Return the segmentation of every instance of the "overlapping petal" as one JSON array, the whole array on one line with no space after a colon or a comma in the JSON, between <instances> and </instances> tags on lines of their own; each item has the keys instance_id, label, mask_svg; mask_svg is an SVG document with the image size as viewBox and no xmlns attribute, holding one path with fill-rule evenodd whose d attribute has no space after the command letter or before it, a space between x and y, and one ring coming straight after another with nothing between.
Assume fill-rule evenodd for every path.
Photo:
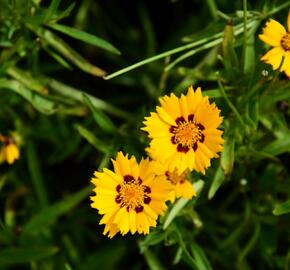
<instances>
[{"instance_id":1,"label":"overlapping petal","mask_svg":"<svg viewBox=\"0 0 290 270\"><path fill-rule=\"evenodd\" d=\"M137 232L145 234L149 233L149 228L156 226L156 221L159 215L164 213L167 207L165 203L168 199L168 195L171 190L171 185L167 182L165 177L157 177L153 170L152 163L147 159L142 159L139 165L134 157L129 158L128 155L124 156L123 152L119 152L115 160L112 160L114 171L104 169L103 172L95 172L92 182L95 186L94 191L96 194L90 197L92 201L91 206L98 210L99 214L103 215L100 224L105 224L105 228L103 233L111 238L119 232L123 235L129 233L133 234Z\"/></svg>"},{"instance_id":2,"label":"overlapping petal","mask_svg":"<svg viewBox=\"0 0 290 270\"><path fill-rule=\"evenodd\" d=\"M222 146L223 140L221 137L222 131L217 129L222 121L219 110L214 103L210 103L207 96L203 98L200 87L194 91L192 87L189 87L187 94L178 98L173 94L160 98L161 106L157 106L156 112L151 113L150 117L145 117L144 126L142 130L148 132L148 137L151 139L148 151L150 156L154 159L159 161L165 164L171 173L176 169L179 175L186 170L195 170L199 172L205 173L205 169L210 165L210 159L217 156L218 152L222 151Z\"/></svg>"}]
</instances>

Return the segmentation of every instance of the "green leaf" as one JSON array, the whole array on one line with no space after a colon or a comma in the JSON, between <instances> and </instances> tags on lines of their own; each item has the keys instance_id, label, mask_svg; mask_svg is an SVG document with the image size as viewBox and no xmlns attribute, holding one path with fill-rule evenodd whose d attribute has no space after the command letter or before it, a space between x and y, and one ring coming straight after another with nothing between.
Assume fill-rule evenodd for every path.
<instances>
[{"instance_id":1,"label":"green leaf","mask_svg":"<svg viewBox=\"0 0 290 270\"><path fill-rule=\"evenodd\" d=\"M37 93L34 91L32 91L25 87L17 81L12 80L0 79L0 88L6 88L13 91L20 95L30 102L37 110L45 114L51 114L55 113L58 109L58 105L54 102Z\"/></svg>"},{"instance_id":2,"label":"green leaf","mask_svg":"<svg viewBox=\"0 0 290 270\"><path fill-rule=\"evenodd\" d=\"M247 37L245 46L244 65L244 73L247 74L253 74L255 65L256 58L255 55L255 34L256 30L259 25L259 22L256 22L256 25L247 33Z\"/></svg>"},{"instance_id":3,"label":"green leaf","mask_svg":"<svg viewBox=\"0 0 290 270\"><path fill-rule=\"evenodd\" d=\"M219 188L223 182L225 178L225 176L223 172L223 170L221 166L220 165L216 171L216 173L210 188L208 194L208 199L212 199Z\"/></svg>"},{"instance_id":4,"label":"green leaf","mask_svg":"<svg viewBox=\"0 0 290 270\"><path fill-rule=\"evenodd\" d=\"M281 215L285 214L290 213L290 200L288 200L288 201L277 205L274 209L273 212L274 215Z\"/></svg>"},{"instance_id":5,"label":"green leaf","mask_svg":"<svg viewBox=\"0 0 290 270\"><path fill-rule=\"evenodd\" d=\"M163 229L165 230L179 213L185 206L189 200L187 199L181 198L176 202L175 202L172 208L167 216L163 225ZM203 187L204 183L204 181L200 180L193 184L194 188L194 189L198 195L197 196L199 195ZM191 200L196 200L197 198L196 196L195 198Z\"/></svg>"},{"instance_id":6,"label":"green leaf","mask_svg":"<svg viewBox=\"0 0 290 270\"><path fill-rule=\"evenodd\" d=\"M232 24L227 24L225 27L224 31L224 35L222 43L223 59L224 66L229 78L233 78L234 76L233 77L235 70L237 73L238 69L238 58L234 49L235 43L234 29Z\"/></svg>"},{"instance_id":7,"label":"green leaf","mask_svg":"<svg viewBox=\"0 0 290 270\"><path fill-rule=\"evenodd\" d=\"M111 147L107 144L105 145L103 141L99 140L98 138L94 136L92 132L88 130L84 127L80 125L76 125L76 128L80 134L82 136L93 146L98 150L106 154L111 152Z\"/></svg>"},{"instance_id":8,"label":"green leaf","mask_svg":"<svg viewBox=\"0 0 290 270\"><path fill-rule=\"evenodd\" d=\"M22 263L28 263L32 261L42 260L44 259L52 256L58 252L58 248L56 247L22 247L20 248L10 248L0 251L0 265L3 266L7 266Z\"/></svg>"},{"instance_id":9,"label":"green leaf","mask_svg":"<svg viewBox=\"0 0 290 270\"><path fill-rule=\"evenodd\" d=\"M42 172L40 164L40 155L37 154L37 151L35 146L33 142L27 139L26 144L26 159L31 180L32 184L34 187L37 198L38 196L38 201L41 207L47 206L48 203L47 190L45 187L45 183Z\"/></svg>"},{"instance_id":10,"label":"green leaf","mask_svg":"<svg viewBox=\"0 0 290 270\"><path fill-rule=\"evenodd\" d=\"M235 150L234 152L235 145L235 141L233 137L227 136L225 138L224 145L224 149L221 155L221 163L220 163L222 170L223 168L224 175L225 177L231 174L233 168L234 162L234 156Z\"/></svg>"},{"instance_id":11,"label":"green leaf","mask_svg":"<svg viewBox=\"0 0 290 270\"><path fill-rule=\"evenodd\" d=\"M51 19L53 15L57 13L57 10L59 5L61 1L62 0L52 0L48 9L46 13L46 17L44 18L47 20Z\"/></svg>"},{"instance_id":12,"label":"green leaf","mask_svg":"<svg viewBox=\"0 0 290 270\"><path fill-rule=\"evenodd\" d=\"M260 235L261 227L259 223L256 223L255 225L255 229L252 236L249 240L245 247L240 251L238 259L239 262L242 262L247 255L252 250L256 243Z\"/></svg>"},{"instance_id":13,"label":"green leaf","mask_svg":"<svg viewBox=\"0 0 290 270\"><path fill-rule=\"evenodd\" d=\"M181 198L176 202L175 203L167 216L163 226L164 231L166 229L174 219L178 214L185 206L188 202L189 200L187 199Z\"/></svg>"},{"instance_id":14,"label":"green leaf","mask_svg":"<svg viewBox=\"0 0 290 270\"><path fill-rule=\"evenodd\" d=\"M152 232L145 237L144 241L141 241L139 244L140 252L143 253L149 246L156 245L164 240L165 236L166 235L162 232L158 230L156 230Z\"/></svg>"},{"instance_id":15,"label":"green leaf","mask_svg":"<svg viewBox=\"0 0 290 270\"><path fill-rule=\"evenodd\" d=\"M196 264L199 270L212 270L212 269L211 265L202 249L195 243L191 243L191 250L194 258L196 262Z\"/></svg>"},{"instance_id":16,"label":"green leaf","mask_svg":"<svg viewBox=\"0 0 290 270\"><path fill-rule=\"evenodd\" d=\"M289 136L286 138L278 139L274 141L262 149L262 152L264 152L275 156L283 153L288 152L290 151L290 136Z\"/></svg>"},{"instance_id":17,"label":"green leaf","mask_svg":"<svg viewBox=\"0 0 290 270\"><path fill-rule=\"evenodd\" d=\"M256 129L259 119L259 100L256 98L251 98L247 104L246 105L246 118L248 121L246 122L250 123L250 126Z\"/></svg>"},{"instance_id":18,"label":"green leaf","mask_svg":"<svg viewBox=\"0 0 290 270\"><path fill-rule=\"evenodd\" d=\"M147 263L148 266L150 270L164 270L164 268L161 264L157 256L148 249L146 250L145 250L143 254Z\"/></svg>"},{"instance_id":19,"label":"green leaf","mask_svg":"<svg viewBox=\"0 0 290 270\"><path fill-rule=\"evenodd\" d=\"M115 126L109 117L99 109L96 107L94 105L88 95L84 94L83 95L83 99L85 104L89 107L92 112L94 119L98 126L106 132L109 133L113 134L116 133L117 130Z\"/></svg>"},{"instance_id":20,"label":"green leaf","mask_svg":"<svg viewBox=\"0 0 290 270\"><path fill-rule=\"evenodd\" d=\"M66 68L70 70L74 70L73 69L69 63L62 57L47 46L43 45L45 46L43 46L45 51L50 54L50 56L54 58L59 64Z\"/></svg>"},{"instance_id":21,"label":"green leaf","mask_svg":"<svg viewBox=\"0 0 290 270\"><path fill-rule=\"evenodd\" d=\"M121 52L108 42L96 36L71 27L59 24L50 24L49 27L55 30L65 34L71 37L82 41L95 46L116 54L121 54L119 53Z\"/></svg>"},{"instance_id":22,"label":"green leaf","mask_svg":"<svg viewBox=\"0 0 290 270\"><path fill-rule=\"evenodd\" d=\"M68 196L62 200L50 206L43 208L40 212L33 216L31 220L26 223L23 228L23 234L22 232L23 237L30 235L34 235L54 224L60 216L65 214L71 210L83 200L88 197L91 191L91 186L84 188L78 192L72 195Z\"/></svg>"}]
</instances>

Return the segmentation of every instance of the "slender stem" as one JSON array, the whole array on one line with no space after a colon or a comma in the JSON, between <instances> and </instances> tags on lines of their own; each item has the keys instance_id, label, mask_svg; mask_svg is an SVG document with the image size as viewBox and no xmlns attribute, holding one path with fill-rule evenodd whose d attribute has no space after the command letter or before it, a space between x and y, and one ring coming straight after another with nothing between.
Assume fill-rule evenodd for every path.
<instances>
[{"instance_id":1,"label":"slender stem","mask_svg":"<svg viewBox=\"0 0 290 270\"><path fill-rule=\"evenodd\" d=\"M186 53L179 57L165 68L166 73L167 72L171 69L178 63L187 58L193 55L198 52L208 49L217 45L221 43L222 41L222 39L217 39L211 42L207 43L204 45L196 49L190 51Z\"/></svg>"},{"instance_id":2,"label":"slender stem","mask_svg":"<svg viewBox=\"0 0 290 270\"><path fill-rule=\"evenodd\" d=\"M104 77L105 80L108 80L127 72L141 66L157 60L163 58L164 58L173 54L175 54L184 50L186 50L202 44L208 42L209 39L205 38L195 42L182 46L176 48L162 53L146 59L136 63L132 65L113 73Z\"/></svg>"},{"instance_id":3,"label":"slender stem","mask_svg":"<svg viewBox=\"0 0 290 270\"><path fill-rule=\"evenodd\" d=\"M207 0L206 3L207 1L207 5L212 16L214 20L217 20L218 19L217 8L215 1L216 0Z\"/></svg>"},{"instance_id":4,"label":"slender stem","mask_svg":"<svg viewBox=\"0 0 290 270\"><path fill-rule=\"evenodd\" d=\"M268 13L267 12L268 17L270 15L272 15L278 12L283 9L284 9L289 6L290 6L290 1L289 1L285 3L284 3L281 5L273 9Z\"/></svg>"},{"instance_id":5,"label":"slender stem","mask_svg":"<svg viewBox=\"0 0 290 270\"><path fill-rule=\"evenodd\" d=\"M189 44L182 46L176 48L162 53L149 58L143 60L132 65L117 71L108 75L103 78L106 80L108 80L118 76L141 66L155 61L166 57L180 52L200 45L204 45L204 43L208 43L213 40L216 39L220 38L223 34L222 32L214 35L210 37L201 39L201 40L193 42ZM240 24L234 28L235 35L238 35L243 32L243 26L244 25ZM253 21L248 22L248 23L247 27L250 28L255 21L256 20L251 20Z\"/></svg>"},{"instance_id":6,"label":"slender stem","mask_svg":"<svg viewBox=\"0 0 290 270\"><path fill-rule=\"evenodd\" d=\"M217 77L220 93L221 91L221 94L227 103L228 105L236 115L238 119L242 125L242 126L246 127L246 125L242 118L242 117L236 108L230 100L227 95L223 86L221 82L221 79L219 74L217 71Z\"/></svg>"},{"instance_id":7,"label":"slender stem","mask_svg":"<svg viewBox=\"0 0 290 270\"><path fill-rule=\"evenodd\" d=\"M245 61L247 45L247 0L243 0L243 15L244 31L243 48L243 70L245 70L245 62L247 61Z\"/></svg>"}]
</instances>

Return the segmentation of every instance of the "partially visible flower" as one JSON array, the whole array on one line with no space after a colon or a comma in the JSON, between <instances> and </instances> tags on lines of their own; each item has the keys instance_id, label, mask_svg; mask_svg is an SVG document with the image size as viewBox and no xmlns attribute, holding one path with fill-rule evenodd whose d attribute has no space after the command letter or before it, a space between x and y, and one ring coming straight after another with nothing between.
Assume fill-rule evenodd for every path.
<instances>
[{"instance_id":1,"label":"partially visible flower","mask_svg":"<svg viewBox=\"0 0 290 270\"><path fill-rule=\"evenodd\" d=\"M103 216L99 224L105 224L105 228L103 234L107 234L111 238L119 231L123 236L129 232L133 234L137 232L145 234L149 234L149 227L155 227L158 216L163 213L167 207L164 201L168 200L168 195L172 187L165 177L156 177L152 164L148 159L144 159L138 164L134 156L129 159L127 154L125 157L121 151L117 155L116 160L112 160L114 171L104 169L103 172L95 172L92 183L96 186L93 191L97 194L91 197L92 202L91 206L97 209L99 213Z\"/></svg>"},{"instance_id":2,"label":"partially visible flower","mask_svg":"<svg viewBox=\"0 0 290 270\"><path fill-rule=\"evenodd\" d=\"M193 187L192 183L188 180L189 171L187 170L180 174L178 174L176 168L173 172L169 172L167 167L160 163L160 162L156 161L154 165L155 165L155 171L157 175L165 175L167 180L169 181L172 186L172 190L169 195L169 199L173 202L174 202L176 198L180 198L181 197L186 199L190 199L194 196L196 196L196 192Z\"/></svg>"},{"instance_id":3,"label":"partially visible flower","mask_svg":"<svg viewBox=\"0 0 290 270\"><path fill-rule=\"evenodd\" d=\"M200 88L197 88L195 92L192 87L189 87L187 94L177 98L173 93L169 96L165 96L160 99L161 106L157 106L156 112L151 113L150 117L145 117L143 130L148 132L148 136L152 139L150 143L150 152L153 156L155 160L159 160L163 164L168 167L169 172L173 172L176 170L179 175L187 170L195 170L199 172L205 173L205 169L210 166L210 159L219 156L216 154L223 149L223 140L221 136L223 132L217 129L223 119L219 115L220 111L213 102L211 105L207 97L203 97Z\"/></svg>"},{"instance_id":4,"label":"partially visible flower","mask_svg":"<svg viewBox=\"0 0 290 270\"><path fill-rule=\"evenodd\" d=\"M274 47L263 56L262 55L261 60L268 64L271 64L274 70L278 69L280 66L284 56L284 60L280 70L285 72L288 77L290 77L290 19L290 11L288 15L287 23L288 33L286 30L280 23L272 19L268 21L263 29L263 33L259 35L259 38L265 43L273 47Z\"/></svg>"},{"instance_id":5,"label":"partially visible flower","mask_svg":"<svg viewBox=\"0 0 290 270\"><path fill-rule=\"evenodd\" d=\"M0 143L2 144L0 147L0 164L6 161L10 165L14 163L16 159L17 160L18 160L20 156L20 152L18 147L14 136L6 136L0 135Z\"/></svg>"}]
</instances>

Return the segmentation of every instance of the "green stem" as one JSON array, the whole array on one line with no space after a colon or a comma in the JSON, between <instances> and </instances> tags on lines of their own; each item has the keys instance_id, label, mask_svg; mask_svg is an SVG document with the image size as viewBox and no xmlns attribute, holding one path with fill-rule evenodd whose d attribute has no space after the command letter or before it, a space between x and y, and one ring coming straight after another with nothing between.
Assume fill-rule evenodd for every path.
<instances>
[{"instance_id":1,"label":"green stem","mask_svg":"<svg viewBox=\"0 0 290 270\"><path fill-rule=\"evenodd\" d=\"M243 17L244 31L243 48L243 70L245 70L245 61L247 45L247 0L243 0Z\"/></svg>"},{"instance_id":2,"label":"green stem","mask_svg":"<svg viewBox=\"0 0 290 270\"><path fill-rule=\"evenodd\" d=\"M236 108L230 100L227 95L221 82L221 79L218 72L217 77L218 82L220 93L221 91L221 94L227 103L228 105L235 114L237 117L239 121L242 125L244 127L246 127L246 125L237 109Z\"/></svg>"},{"instance_id":3,"label":"green stem","mask_svg":"<svg viewBox=\"0 0 290 270\"><path fill-rule=\"evenodd\" d=\"M171 69L177 64L183 60L193 55L198 52L208 49L217 45L221 43L222 41L222 39L216 39L211 42L207 43L204 45L196 49L190 51L186 53L179 57L170 64L165 68L165 72L167 72Z\"/></svg>"},{"instance_id":4,"label":"green stem","mask_svg":"<svg viewBox=\"0 0 290 270\"><path fill-rule=\"evenodd\" d=\"M217 8L215 1L216 0L207 0L207 5L212 16L214 20L217 20L218 19Z\"/></svg>"},{"instance_id":5,"label":"green stem","mask_svg":"<svg viewBox=\"0 0 290 270\"><path fill-rule=\"evenodd\" d=\"M164 58L191 48L204 45L205 43L207 44L211 41L215 40L214 42L222 37L223 33L222 32L211 36L211 37L201 39L201 40L193 42L189 44L182 46L176 48L162 53L149 58L143 60L132 65L117 71L108 75L103 78L106 80L108 80L118 76L141 66L155 61ZM234 26L234 31L235 35L238 35L243 32L243 26L242 24L238 24L235 28ZM246 22L248 23L247 27L250 28L255 21L256 20L254 20Z\"/></svg>"},{"instance_id":6,"label":"green stem","mask_svg":"<svg viewBox=\"0 0 290 270\"><path fill-rule=\"evenodd\" d=\"M286 7L290 6L290 1L287 2L273 9L268 13L267 12L267 16L273 15L274 14L278 12L283 9L288 8Z\"/></svg>"}]
</instances>

